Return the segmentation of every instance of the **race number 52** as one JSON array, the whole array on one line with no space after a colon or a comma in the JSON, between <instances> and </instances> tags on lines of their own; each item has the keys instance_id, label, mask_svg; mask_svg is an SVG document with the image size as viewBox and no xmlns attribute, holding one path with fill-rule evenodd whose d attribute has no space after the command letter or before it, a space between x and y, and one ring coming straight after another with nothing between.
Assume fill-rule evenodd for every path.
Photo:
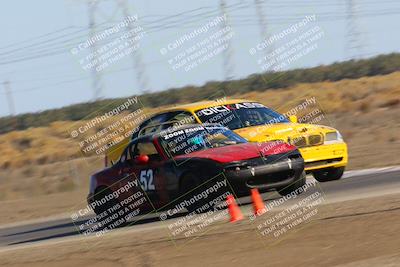
<instances>
[{"instance_id":1,"label":"race number 52","mask_svg":"<svg viewBox=\"0 0 400 267\"><path fill-rule=\"evenodd\" d=\"M141 170L140 175L140 182L142 187L144 191L153 190L155 190L155 187L153 179L153 170L151 169L147 169L149 170Z\"/></svg>"}]
</instances>

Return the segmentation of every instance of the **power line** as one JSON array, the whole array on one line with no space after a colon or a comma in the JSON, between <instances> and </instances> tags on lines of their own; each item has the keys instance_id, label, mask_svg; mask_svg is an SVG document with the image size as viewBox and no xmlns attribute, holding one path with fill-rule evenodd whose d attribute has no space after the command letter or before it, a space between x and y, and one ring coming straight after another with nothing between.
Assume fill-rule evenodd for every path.
<instances>
[{"instance_id":1,"label":"power line","mask_svg":"<svg viewBox=\"0 0 400 267\"><path fill-rule=\"evenodd\" d=\"M54 83L47 84L43 86L38 86L20 90L13 90L13 93L22 93L40 90L43 89L54 87L61 85L68 84L85 80L89 80L91 78L89 77L82 77L78 76L77 78L71 79L66 80ZM121 68L114 70L110 71L106 71L101 74L103 74L102 76L113 73L123 72L127 71L131 71L135 68L133 67L123 67L125 68ZM158 63L165 62L164 58L161 60L157 60L147 63L147 65L150 65Z\"/></svg>"},{"instance_id":2,"label":"power line","mask_svg":"<svg viewBox=\"0 0 400 267\"><path fill-rule=\"evenodd\" d=\"M19 44L25 44L29 41L40 39L47 36L56 35L65 31L69 29L78 28L83 28L76 26L69 26L56 31L54 31L41 35L37 37L27 39L21 42L11 44L0 48L1 50L11 47L15 48L10 51L0 53L0 55L14 51L32 47L57 40L61 38L68 37L74 34L79 33L90 30L90 29L86 27L83 29L78 30L71 33L67 33L57 37L53 37L47 40L35 43L29 45L25 45L16 49L15 50L16 45L18 47ZM320 1L312 2L308 1L306 5L297 1L273 3L266 2L265 0L259 0L260 4L262 3L266 6L275 7L289 7L301 6L306 7L311 5L309 4L318 4L318 6L342 6L347 3L338 2L336 3L321 3ZM162 22L165 26L165 21L177 17L182 17L188 16L192 17L197 16L202 14L189 14L201 10L205 10L214 8L211 6L207 6L190 10L175 14L171 16L166 16L156 20L148 21L149 25L159 22ZM377 4L381 5L387 3L398 3L398 1L381 1L377 2L375 1L369 2L363 1L363 5ZM155 17L160 15L148 15L141 18L145 23L145 18ZM246 2L242 2L226 7L229 8L235 5L242 4L246 4ZM110 22L107 22L96 25L96 27L100 27ZM67 40L63 40L59 43L63 43L73 39L68 39ZM84 37L85 35L74 37L77 38ZM274 17L271 14L270 17Z\"/></svg>"},{"instance_id":3,"label":"power line","mask_svg":"<svg viewBox=\"0 0 400 267\"><path fill-rule=\"evenodd\" d=\"M52 47L53 50L45 49L34 54L30 53L29 55L13 55L8 58L4 58L0 59L0 65L6 65L14 63L22 62L27 60L40 59L44 57L59 55L69 53L69 49L65 47L65 43L62 43L62 47ZM199 21L205 17L210 17L211 15L206 15L199 18L192 19L191 21L183 23L178 20L173 21L174 25L169 24L163 25L155 25L148 30L146 30L146 33L152 33L178 26L182 28L189 28L195 26L189 24L193 22ZM337 15L330 13L322 13L318 18L319 21L331 21L341 19L348 19L349 16L345 14L341 15ZM394 14L398 14L399 10L382 10L378 12L376 11L370 13L358 13L358 17L370 17ZM296 17L280 17L276 16L275 18L271 15L270 23L275 25L287 23L300 19ZM254 25L253 18L248 19L238 19L234 21L237 23L232 23L232 26L239 27L252 26ZM160 19L152 22L153 23L162 20L170 20L171 17L178 17L186 14L182 12L169 17ZM242 3L226 6L233 8L236 6L238 8L243 8L247 6ZM251 15L245 15L243 16L230 16L230 18L245 17ZM194 11L205 10L202 8L198 8ZM101 25L105 25L107 23L101 23ZM21 50L21 52L26 52L26 50Z\"/></svg>"},{"instance_id":4,"label":"power line","mask_svg":"<svg viewBox=\"0 0 400 267\"><path fill-rule=\"evenodd\" d=\"M28 56L24 56L20 58L14 58L14 56L9 59L4 61L0 61L0 65L6 65L14 63L23 62L28 60L39 59L50 56L60 55L62 54L69 53L69 50L63 49L53 51L41 54ZM239 27L256 26L260 24L253 22L255 20L249 19L244 19L242 20L238 20L231 25L235 27ZM399 14L400 10L395 10L393 11L387 11L379 13L373 13L361 15L357 17L373 17L387 15ZM343 20L348 18L345 14L340 16L335 16L318 18L318 21L323 22L330 21ZM275 20L270 22L276 25L285 24L293 22L297 22L300 18L296 18L294 17L292 18ZM196 26L194 25L186 26L182 26L182 28L192 28ZM148 33L153 33L151 32L145 31ZM162 31L162 28L158 29Z\"/></svg>"},{"instance_id":5,"label":"power line","mask_svg":"<svg viewBox=\"0 0 400 267\"><path fill-rule=\"evenodd\" d=\"M59 30L55 31L33 38L27 39L21 42L14 43L0 48L0 51L10 47L14 48L19 45L23 43L24 44L29 41L34 40L40 39L43 37L61 33L67 29L74 28L80 28L80 30L75 31L71 33L64 34L57 37L53 37L49 39L34 43L27 46L25 45L16 49L11 50L11 51L23 49L32 47L36 45L40 45L60 39L60 38L69 37L74 34L79 33L86 31L90 31L92 29L89 27L68 26L70 27L63 28ZM201 10L206 10L212 7L210 6L206 7L202 7L175 14L170 16L166 16L162 18L149 22L150 25L157 22L165 24L165 21L176 17L186 15L190 16L190 13ZM64 40L60 40L60 43L64 43L67 41L73 40L77 38L82 38L88 35L81 35L70 39ZM109 21L97 24L94 28L98 28L110 23ZM99 31L104 30L111 27L101 28ZM146 18L151 16L145 16L140 19ZM192 16L196 16L198 14L192 14ZM1 55L5 53L0 53ZM117 21L110 21L115 22Z\"/></svg>"},{"instance_id":6,"label":"power line","mask_svg":"<svg viewBox=\"0 0 400 267\"><path fill-rule=\"evenodd\" d=\"M20 58L16 58L16 55L9 56L9 59L3 57L1 62L0 60L0 65L15 63L22 61L34 59L44 57L57 55L67 53L69 53L69 47L65 47L65 43L60 47L53 47L57 50L52 50L46 49L37 52L38 54L31 55L27 56L23 56ZM358 17L373 17L378 16L395 14L399 14L400 10L383 10L379 12L374 12L359 14ZM177 26L179 26L182 28L190 28L195 26L193 25L182 25L182 23L177 23L174 25L157 25L151 28L155 30L145 31L148 33L152 33L156 32ZM348 16L346 14L342 15L330 15L326 12L325 17L321 16L317 16L319 21L332 21L344 19L348 19ZM301 19L301 17L281 17L283 18L270 19L271 23L275 25L289 23ZM234 21L238 24L232 23L232 25L236 27L251 26L255 25L254 20L252 19L240 19ZM189 21L190 22L198 21L199 19L195 20ZM76 45L82 42L78 41ZM235 18L236 16L230 16ZM245 22L248 24L243 24Z\"/></svg>"},{"instance_id":7,"label":"power line","mask_svg":"<svg viewBox=\"0 0 400 267\"><path fill-rule=\"evenodd\" d=\"M23 46L12 50L0 53L0 55L5 55L20 51L26 52L33 51L28 48L40 49L44 49L38 52L48 52L45 54L49 54L49 47L59 44L63 45L59 48L71 49L67 46L74 46L78 45L82 42L81 40L77 42L73 43L68 43L66 47L67 42L82 38L87 36L87 33L67 39L62 39L57 43L52 43L52 42L65 37L71 37L72 34L88 31L88 27L74 32L70 34L63 35L59 37L55 37L50 39L32 44ZM178 18L178 20L168 21L174 18L184 16L189 16L189 14L185 14L185 11L177 14L163 18L148 22L144 27L148 30L155 29L163 30L165 26L169 24L174 23L173 27L179 26L187 22L181 19L183 18ZM199 21L203 18L205 18L204 15L209 15L205 17L211 17L213 12L205 11L205 12L198 14L193 14L188 18L193 18L197 21ZM93 28L103 27L97 31L100 32L111 28L111 26L102 27L111 22L110 21L96 24ZM209 6L195 9L188 11L190 13L197 11L212 8ZM232 8L239 5L237 4L233 4L227 7ZM219 10L215 10L214 12L216 16ZM118 21L113 21L116 23Z\"/></svg>"},{"instance_id":8,"label":"power line","mask_svg":"<svg viewBox=\"0 0 400 267\"><path fill-rule=\"evenodd\" d=\"M14 43L1 47L0 50L2 50L10 47L14 47L22 43L25 43L29 41L40 39L43 37L49 36L55 34L62 32L68 29L75 28L72 26L68 26L70 27L67 27L54 31L41 35L31 38L23 40L24 41ZM1 52L0 55L2 54Z\"/></svg>"},{"instance_id":9,"label":"power line","mask_svg":"<svg viewBox=\"0 0 400 267\"><path fill-rule=\"evenodd\" d=\"M59 55L67 53L71 53L64 48L59 48L61 49L57 50L40 54L29 56L23 56L20 58L15 58L15 56L10 57L10 59L6 59L2 61L0 61L0 65L8 65L8 64L21 62L34 59L40 59L44 57ZM231 25L236 27L255 26L260 25L251 19L244 19L235 21L237 23L232 23ZM286 19L282 19L271 21L275 25L286 24L292 22L296 22L301 18L290 18ZM390 11L377 14L372 13L370 14L366 14L362 16L357 17L373 17L377 16L388 15L399 14L399 10L394 11ZM333 21L346 19L346 16L334 16L332 17L318 18L318 21L322 22L327 21ZM182 26L182 28L192 28L196 25L192 25L190 26ZM165 27L163 28L159 28L157 31L169 28L173 27ZM146 31L148 33L154 33L150 32Z\"/></svg>"},{"instance_id":10,"label":"power line","mask_svg":"<svg viewBox=\"0 0 400 267\"><path fill-rule=\"evenodd\" d=\"M66 46L66 42L75 40L77 38L83 37L82 35L75 37L60 41L61 46L57 47L53 47L58 43L50 44L44 44L44 46L38 46L32 47L32 45L24 46L26 48L28 47L38 49L44 49L35 52L38 54L25 56L27 59L31 59L42 56L53 56L54 54L58 54L67 53L67 51L62 51L72 48ZM178 26L183 28L187 27L188 22L184 21L174 20L176 21L169 21L169 25L164 23L160 25L156 25L149 27L146 30L147 33L152 33L171 28ZM294 17L283 17L279 15L270 15L271 19L270 18L271 23L282 23L290 21L298 18ZM334 13L319 13L318 16L320 21L342 19L343 16L338 16ZM359 16L371 16L393 14L395 14L399 11L395 10L396 11L390 10L391 11L382 10L379 14L375 11L372 13L359 14ZM19 58L15 57L20 55L12 54L9 61L7 58L2 58L2 62L10 63L19 62ZM209 16L196 16L189 22L199 21L206 17L211 17ZM236 18L255 17L252 15L235 15L230 18ZM13 49L14 52L19 52L26 53L32 51L28 49ZM171 18L178 16L176 15L160 19L161 20L167 20ZM68 43L69 46L73 45L77 45L81 43L81 41L73 43ZM156 20L149 23L150 26L160 20ZM242 6L236 6L242 8L249 6L241 3ZM233 9L237 3L232 5L228 7ZM243 20L237 20L237 22L243 22ZM105 25L107 23L102 23L101 25ZM183 16L186 14L181 14L179 15ZM297 14L300 16L305 14ZM108 27L103 27L104 30ZM8 54L6 52L1 54ZM199 19L195 18L199 17Z\"/></svg>"}]
</instances>

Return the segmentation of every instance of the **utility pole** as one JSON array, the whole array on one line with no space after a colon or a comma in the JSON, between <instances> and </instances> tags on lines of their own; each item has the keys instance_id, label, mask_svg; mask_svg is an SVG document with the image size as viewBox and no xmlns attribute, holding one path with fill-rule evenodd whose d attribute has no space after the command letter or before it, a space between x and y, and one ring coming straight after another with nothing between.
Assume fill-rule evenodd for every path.
<instances>
[{"instance_id":1,"label":"utility pole","mask_svg":"<svg viewBox=\"0 0 400 267\"><path fill-rule=\"evenodd\" d=\"M4 81L3 83L7 100L9 109L9 112L10 116L14 116L15 114L15 108L13 96L12 97L12 92L10 86L10 82L8 81Z\"/></svg>"},{"instance_id":2,"label":"utility pole","mask_svg":"<svg viewBox=\"0 0 400 267\"><path fill-rule=\"evenodd\" d=\"M93 96L93 100L97 100L101 97L102 89L101 75L99 71L96 70L98 66L99 62L99 60L96 52L97 50L96 40L91 39L95 37L96 31L95 26L96 28L96 20L95 20L97 4L97 0L91 0L88 2L89 20L89 25L90 31L89 36L89 40L94 40L91 44L90 49L91 47L92 77L92 88L94 93Z\"/></svg>"},{"instance_id":3,"label":"utility pole","mask_svg":"<svg viewBox=\"0 0 400 267\"><path fill-rule=\"evenodd\" d=\"M226 39L226 43L227 47L223 52L223 57L224 77L225 81L228 81L232 79L234 74L233 51L232 45L231 38L229 35L231 32L231 27L229 24L229 20L228 15L226 9L226 5L225 0L220 0L220 5L221 15L226 17L225 21L224 19L221 25L223 30L227 29L229 26L230 30L225 32L224 36Z\"/></svg>"},{"instance_id":4,"label":"utility pole","mask_svg":"<svg viewBox=\"0 0 400 267\"><path fill-rule=\"evenodd\" d=\"M148 80L146 74L146 69L142 59L141 52L137 49L132 52L133 62L135 72L138 83L140 87L140 91L143 93L149 92ZM132 27L132 23L128 23L127 28L128 34L130 34L130 45L134 46L134 45L139 43L139 39L135 41L137 34L135 31L135 28L138 27L137 21L135 21ZM123 13L124 19L129 19L130 15L129 9L126 0L117 0L121 8Z\"/></svg>"}]
</instances>

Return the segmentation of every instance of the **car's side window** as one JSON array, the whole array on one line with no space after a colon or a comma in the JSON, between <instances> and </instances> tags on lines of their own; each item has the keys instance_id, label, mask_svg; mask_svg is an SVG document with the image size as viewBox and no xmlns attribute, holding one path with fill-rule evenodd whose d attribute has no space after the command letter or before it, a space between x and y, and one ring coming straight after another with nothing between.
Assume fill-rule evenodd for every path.
<instances>
[{"instance_id":1,"label":"car's side window","mask_svg":"<svg viewBox=\"0 0 400 267\"><path fill-rule=\"evenodd\" d=\"M126 148L123 152L120 157L120 160L118 160L122 163L125 163L128 158L128 153L129 155L128 150L128 148Z\"/></svg>"},{"instance_id":2,"label":"car's side window","mask_svg":"<svg viewBox=\"0 0 400 267\"><path fill-rule=\"evenodd\" d=\"M121 154L119 162L120 161L122 163L124 163L126 161L127 157L127 150L123 150L125 151Z\"/></svg>"},{"instance_id":3,"label":"car's side window","mask_svg":"<svg viewBox=\"0 0 400 267\"><path fill-rule=\"evenodd\" d=\"M196 121L194 117L190 112L184 111L176 111L178 112L174 112L173 116L168 120L172 122L172 123L169 127L177 125L194 124L196 123Z\"/></svg>"},{"instance_id":4,"label":"car's side window","mask_svg":"<svg viewBox=\"0 0 400 267\"><path fill-rule=\"evenodd\" d=\"M133 151L132 157L133 155L133 157L143 154L141 155L146 155L148 156L150 161L155 160L160 160L161 158L152 141L144 141L142 142L138 142Z\"/></svg>"},{"instance_id":5,"label":"car's side window","mask_svg":"<svg viewBox=\"0 0 400 267\"><path fill-rule=\"evenodd\" d=\"M156 133L169 127L176 125L191 124L196 123L194 116L190 112L184 111L173 111L175 112L170 112L157 115L144 122L141 126L137 134L132 137L134 138L152 133Z\"/></svg>"},{"instance_id":6,"label":"car's side window","mask_svg":"<svg viewBox=\"0 0 400 267\"><path fill-rule=\"evenodd\" d=\"M132 154L132 149L136 146L133 144L131 144L127 147L126 147L122 154L121 153L120 160L118 160L122 163L123 163L130 159L133 159Z\"/></svg>"},{"instance_id":7,"label":"car's side window","mask_svg":"<svg viewBox=\"0 0 400 267\"><path fill-rule=\"evenodd\" d=\"M156 132L160 126L159 125L165 121L167 120L167 114L159 114L161 115L157 115L151 118L147 121L141 125L138 135L141 136L151 133Z\"/></svg>"}]
</instances>

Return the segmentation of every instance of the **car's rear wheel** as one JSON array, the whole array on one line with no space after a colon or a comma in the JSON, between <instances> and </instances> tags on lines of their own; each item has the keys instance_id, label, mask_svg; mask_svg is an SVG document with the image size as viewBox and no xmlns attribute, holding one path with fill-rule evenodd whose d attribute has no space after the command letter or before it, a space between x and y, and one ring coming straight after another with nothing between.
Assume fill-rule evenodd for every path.
<instances>
[{"instance_id":1,"label":"car's rear wheel","mask_svg":"<svg viewBox=\"0 0 400 267\"><path fill-rule=\"evenodd\" d=\"M99 204L94 206L94 212L98 215L102 214L104 212L113 207L117 204L117 202L113 196L111 190L105 187L101 187L103 188L98 188L95 193L94 198ZM112 197L108 200L106 202L105 200L107 196L108 196Z\"/></svg>"},{"instance_id":2,"label":"car's rear wheel","mask_svg":"<svg viewBox=\"0 0 400 267\"><path fill-rule=\"evenodd\" d=\"M279 190L278 189L279 194L283 196L286 195L290 194L293 192L298 193L296 194L303 192L300 190L296 190L306 184L306 173L303 171L299 178L293 183L286 187Z\"/></svg>"},{"instance_id":3,"label":"car's rear wheel","mask_svg":"<svg viewBox=\"0 0 400 267\"><path fill-rule=\"evenodd\" d=\"M346 167L340 167L338 168L334 168L318 171L313 172L313 175L316 180L320 182L324 182L336 180L340 179L343 175L345 168Z\"/></svg>"},{"instance_id":4,"label":"car's rear wheel","mask_svg":"<svg viewBox=\"0 0 400 267\"><path fill-rule=\"evenodd\" d=\"M103 187L98 189L95 194L94 198L97 203L102 203L93 207L94 211L98 216L102 214L106 214L104 218L102 217L99 221L104 221L108 218L112 217L114 219L108 221L104 226L110 229L115 228L121 226L125 223L124 216L117 213L123 208L119 206L119 201L115 198L111 189Z\"/></svg>"}]
</instances>

